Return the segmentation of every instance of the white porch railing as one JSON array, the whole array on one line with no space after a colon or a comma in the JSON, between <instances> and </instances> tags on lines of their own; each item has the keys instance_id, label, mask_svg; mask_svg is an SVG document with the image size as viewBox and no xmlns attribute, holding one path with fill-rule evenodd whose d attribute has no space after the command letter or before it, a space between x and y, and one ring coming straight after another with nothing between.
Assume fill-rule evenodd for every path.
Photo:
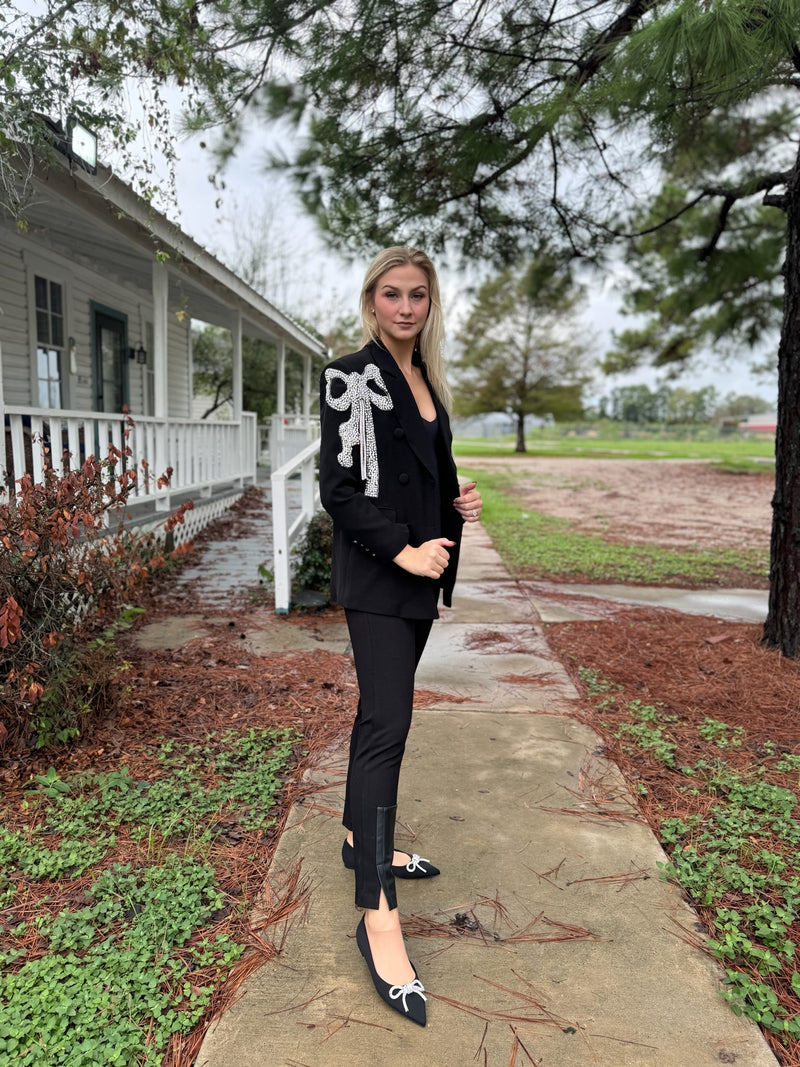
<instances>
[{"instance_id":1,"label":"white porch railing","mask_svg":"<svg viewBox=\"0 0 800 1067\"><path fill-rule=\"evenodd\" d=\"M270 417L269 428L269 453L270 469L275 472L298 454L305 446L318 438L320 433L320 423L319 416L296 414L275 414Z\"/></svg>"},{"instance_id":2,"label":"white porch railing","mask_svg":"<svg viewBox=\"0 0 800 1067\"><path fill-rule=\"evenodd\" d=\"M138 415L128 418L123 415L63 410L49 411L38 408L7 406L5 410L5 456L0 452L0 468L6 493L13 497L15 482L25 473L30 474L34 482L41 482L47 461L57 470L75 469L91 455L105 460L112 445L121 452L128 447L131 455L122 461L137 470L137 480L129 500L152 500L157 510L169 510L171 494L195 492L201 496L210 496L215 486L236 482L255 481L258 443L256 414L244 412L240 421L212 422L169 417L165 419ZM172 472L168 486L158 487L158 480L170 467Z\"/></svg>"},{"instance_id":3,"label":"white porch railing","mask_svg":"<svg viewBox=\"0 0 800 1067\"><path fill-rule=\"evenodd\" d=\"M271 476L273 523L275 609L276 613L288 613L291 601L291 550L318 508L319 496L316 468L316 458L321 444L318 437L282 466L274 470ZM298 470L300 474L299 499L292 508L289 501L289 481Z\"/></svg>"}]
</instances>

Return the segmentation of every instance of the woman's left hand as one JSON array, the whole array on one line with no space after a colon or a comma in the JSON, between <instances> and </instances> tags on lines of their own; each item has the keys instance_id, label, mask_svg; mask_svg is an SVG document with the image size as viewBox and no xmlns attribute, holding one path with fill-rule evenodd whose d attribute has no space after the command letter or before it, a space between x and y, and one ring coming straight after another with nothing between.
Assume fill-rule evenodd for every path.
<instances>
[{"instance_id":1,"label":"woman's left hand","mask_svg":"<svg viewBox=\"0 0 800 1067\"><path fill-rule=\"evenodd\" d=\"M475 482L469 482L461 486L459 495L453 502L456 510L466 522L475 522L479 521L482 508L482 501L480 493L477 491Z\"/></svg>"}]
</instances>

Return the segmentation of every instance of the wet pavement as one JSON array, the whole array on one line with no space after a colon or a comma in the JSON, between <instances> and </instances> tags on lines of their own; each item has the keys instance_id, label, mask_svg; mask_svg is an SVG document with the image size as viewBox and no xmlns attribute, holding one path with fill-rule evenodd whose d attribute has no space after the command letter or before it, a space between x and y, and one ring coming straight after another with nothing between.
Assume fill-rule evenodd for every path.
<instances>
[{"instance_id":1,"label":"wet pavement","mask_svg":"<svg viewBox=\"0 0 800 1067\"><path fill-rule=\"evenodd\" d=\"M716 590L711 589L685 590L670 587L611 585L571 585L559 587L561 591L625 603L662 607L690 614L706 615L738 621L763 623L766 619L768 603L768 592L764 590L732 589Z\"/></svg>"},{"instance_id":2,"label":"wet pavement","mask_svg":"<svg viewBox=\"0 0 800 1067\"><path fill-rule=\"evenodd\" d=\"M271 572L273 567L272 513L269 486L261 486L264 491L262 500L256 506L250 506L243 517L233 520L228 515L220 519L219 536L202 544L202 551L197 552L196 561L183 568L176 581L177 589L191 588L200 608L217 608L224 605L243 590L270 586L270 580L258 571L262 566ZM290 483L288 489L289 519L293 520L300 508L300 488ZM235 537L226 536L225 526L232 521L235 527Z\"/></svg>"},{"instance_id":3,"label":"wet pavement","mask_svg":"<svg viewBox=\"0 0 800 1067\"><path fill-rule=\"evenodd\" d=\"M660 878L658 866L666 857L638 810L617 767L604 757L598 736L572 714L578 695L547 643L540 623L572 610L561 595L510 578L481 527L468 527L454 604L435 625L418 673L418 686L431 694L431 704L415 712L401 778L397 843L431 858L443 871L438 879L398 883L398 899L411 957L428 992L428 1027L410 1025L378 999L353 938L359 914L353 905L353 875L340 864L341 820L346 751L330 751L309 777L316 790L292 811L263 886L267 911L297 876L309 888L308 905L266 936L281 946L278 954L247 979L234 1003L210 1030L195 1063L200 1067L389 1067L401 1062L436 1067L535 1065L539 1067L709 1067L723 1063L747 1067L774 1067L776 1062L756 1025L735 1015L719 995L724 973L702 948L704 931L677 888ZM310 638L301 627L281 625L265 615L247 628L253 651L290 651ZM314 648L348 652L347 626L336 616L315 625ZM592 617L591 597L584 592L572 617Z\"/></svg>"}]
</instances>

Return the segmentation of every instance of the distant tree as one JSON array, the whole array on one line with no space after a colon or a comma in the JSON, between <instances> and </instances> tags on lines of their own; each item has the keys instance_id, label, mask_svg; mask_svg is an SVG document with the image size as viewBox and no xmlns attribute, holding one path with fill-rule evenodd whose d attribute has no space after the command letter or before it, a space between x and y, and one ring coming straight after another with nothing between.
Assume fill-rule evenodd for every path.
<instances>
[{"instance_id":1,"label":"distant tree","mask_svg":"<svg viewBox=\"0 0 800 1067\"><path fill-rule=\"evenodd\" d=\"M732 418L755 414L770 412L774 410L774 405L763 397L744 394L740 396L730 391L717 405L713 413L715 418Z\"/></svg>"},{"instance_id":2,"label":"distant tree","mask_svg":"<svg viewBox=\"0 0 800 1067\"><path fill-rule=\"evenodd\" d=\"M233 398L232 375L232 341L229 331L204 323L192 330L192 343L195 395L208 397L208 405L200 417L207 419ZM270 342L245 335L242 339L242 400L244 410L256 412L260 422L265 422L277 409L277 385L278 363L276 346ZM322 333L309 323L298 323L323 342L334 357L356 350L359 346L356 316L343 316L330 324L328 332ZM286 403L288 410L300 410L302 405L303 367L299 360L287 359L285 371ZM312 363L312 381L311 398L312 408L316 400L316 377L324 361L324 357Z\"/></svg>"},{"instance_id":3,"label":"distant tree","mask_svg":"<svg viewBox=\"0 0 800 1067\"><path fill-rule=\"evenodd\" d=\"M360 345L360 325L356 316L343 311L340 296L312 254L298 256L295 236L288 222L282 200L267 195L258 205L234 210L230 226L231 250L228 257L235 272L262 296L281 307L299 325L323 343L333 358L356 350ZM278 373L275 347L266 342L243 338L243 369L245 376L245 391L251 389L252 410L263 411L265 416L274 413L276 400L274 382L270 385L268 377ZM290 354L286 366L287 406L298 404L302 387L302 367ZM321 368L324 357L312 365L312 379ZM312 405L315 401L317 391L312 388Z\"/></svg>"},{"instance_id":4,"label":"distant tree","mask_svg":"<svg viewBox=\"0 0 800 1067\"><path fill-rule=\"evenodd\" d=\"M232 353L232 341L229 331L205 324L201 328L193 330L194 395L208 396L210 402L201 417L207 419L233 398ZM242 340L242 402L244 410L256 412L259 422L265 422L277 410L277 351L275 345L261 339L244 336ZM301 367L298 361L286 360L286 403L289 410L301 405L303 384Z\"/></svg>"},{"instance_id":5,"label":"distant tree","mask_svg":"<svg viewBox=\"0 0 800 1067\"><path fill-rule=\"evenodd\" d=\"M712 385L693 391L681 386L671 387L662 384L658 389L652 390L644 384L614 388L608 398L601 398L601 413L618 421L638 423L651 423L683 424L708 422L716 412L718 401L718 392Z\"/></svg>"},{"instance_id":6,"label":"distant tree","mask_svg":"<svg viewBox=\"0 0 800 1067\"><path fill-rule=\"evenodd\" d=\"M278 355L276 346L266 340L243 336L242 341L242 397L243 409L256 412L259 422L266 422L277 409ZM285 369L285 393L287 409L300 408L302 401L302 369L298 360L287 359Z\"/></svg>"},{"instance_id":7,"label":"distant tree","mask_svg":"<svg viewBox=\"0 0 800 1067\"><path fill-rule=\"evenodd\" d=\"M191 337L194 382L193 387L194 395L208 397L208 406L203 412L200 418L207 419L225 404L232 401L232 346L229 331L205 323L203 326L193 325Z\"/></svg>"},{"instance_id":8,"label":"distant tree","mask_svg":"<svg viewBox=\"0 0 800 1067\"><path fill-rule=\"evenodd\" d=\"M669 424L691 424L704 423L709 422L718 399L718 391L712 386L707 386L694 391L678 386L668 390L664 412L664 421Z\"/></svg>"},{"instance_id":9,"label":"distant tree","mask_svg":"<svg viewBox=\"0 0 800 1067\"><path fill-rule=\"evenodd\" d=\"M662 419L664 395L662 391L654 392L645 384L618 387L612 390L608 403L604 408L608 413L609 417L617 421L637 423L653 423L658 422Z\"/></svg>"},{"instance_id":10,"label":"distant tree","mask_svg":"<svg viewBox=\"0 0 800 1067\"><path fill-rule=\"evenodd\" d=\"M582 390L588 379L585 374L589 345L577 312L584 294L569 271L542 251L524 267L507 269L486 281L479 290L471 310L458 333L459 356L454 363L457 378L456 403L460 414L505 411L516 419L516 452L525 452L525 416L551 414L557 419L579 418L582 414Z\"/></svg>"},{"instance_id":11,"label":"distant tree","mask_svg":"<svg viewBox=\"0 0 800 1067\"><path fill-rule=\"evenodd\" d=\"M361 327L360 320L353 314L341 313L329 321L327 327L315 326L314 330L321 341L325 344L332 360L358 350L361 346L360 338L361 334Z\"/></svg>"}]
</instances>

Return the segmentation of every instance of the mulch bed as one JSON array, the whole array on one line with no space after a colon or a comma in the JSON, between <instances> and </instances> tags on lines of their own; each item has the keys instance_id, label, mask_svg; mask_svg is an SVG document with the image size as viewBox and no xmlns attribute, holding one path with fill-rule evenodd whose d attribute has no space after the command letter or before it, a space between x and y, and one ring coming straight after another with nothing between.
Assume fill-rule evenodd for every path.
<instances>
[{"instance_id":1,"label":"mulch bed","mask_svg":"<svg viewBox=\"0 0 800 1067\"><path fill-rule=\"evenodd\" d=\"M598 711L599 696L585 696L577 713L603 737L605 754L618 765L631 785L642 815L658 836L663 820L676 816L687 817L711 800L687 795L681 788L690 781L678 771L671 771L641 751L633 751L614 736L621 722L630 720L621 707L634 699L657 706L662 713L678 717L665 728L668 739L678 745L675 760L678 767L706 759L711 763L722 754L729 766L744 773L769 755L800 752L800 664L760 645L762 626L654 609L616 609L611 618L546 625L547 640L581 692L584 688L578 674L578 667L595 669L600 677L622 687L612 693L615 702ZM721 750L700 737L697 728L707 717L744 730L742 744ZM800 1001L789 985L792 968L787 966L783 974L771 979L784 1007L792 1014L800 1013ZM774 1035L765 1034L778 1061L786 1067L800 1066L800 1048L795 1040L784 1046ZM796 774L770 775L770 780L794 792L800 802L800 785ZM698 907L699 917L709 928L714 909ZM800 945L800 922L788 934Z\"/></svg>"},{"instance_id":2,"label":"mulch bed","mask_svg":"<svg viewBox=\"0 0 800 1067\"><path fill-rule=\"evenodd\" d=\"M131 686L115 715L100 723L70 751L7 755L0 763L6 812L14 812L26 781L53 766L60 775L128 769L135 778L154 774L159 770L153 747L162 736L196 741L238 725L249 728L289 727L302 733L302 746L279 798L274 827L262 834L232 832L219 838L212 857L231 906L219 925L247 943L248 950L216 995L204 1023L186 1038L176 1039L165 1062L166 1067L188 1067L196 1055L208 1024L228 1006L245 978L279 951L281 927L307 903L309 886L292 880L268 901L261 900L257 926L238 916L237 903L256 899L291 805L312 789L302 778L306 768L344 750L357 696L351 659L321 650L263 655L249 653L242 639L259 615L271 625L314 628L339 613L335 610L276 618L267 595L255 582L253 588L240 591L223 610L216 606L204 615L204 634L171 651L141 651L130 634L120 637L120 652L132 665L124 680ZM545 632L552 649L581 689L577 667L588 667L620 686L619 703L637 699L679 716L669 727L670 739L678 744L678 764L717 757L719 750L699 739L696 725L709 717L746 730L743 746L724 752L730 766L744 768L763 756L765 742L774 742L782 752L800 752L800 665L760 646L761 627L669 612L607 604L599 620L546 625ZM614 711L598 712L590 697L580 703L578 713L603 736L606 754L617 763L633 786L643 782L648 792L638 798L641 812L657 834L663 818L689 813L681 777L644 755L627 753L614 735ZM169 579L149 592L145 622L204 611L187 583L179 592ZM250 535L254 512L261 513L264 497L250 490L233 510L195 539L197 552L205 541ZM43 905L42 890L31 884L24 898L14 898L22 912L65 905L48 885L51 899ZM784 1067L800 1067L800 1050L770 1042ZM419 692L417 706L442 696ZM798 781L784 783L800 796ZM74 884L69 891L80 894L82 885Z\"/></svg>"}]
</instances>

